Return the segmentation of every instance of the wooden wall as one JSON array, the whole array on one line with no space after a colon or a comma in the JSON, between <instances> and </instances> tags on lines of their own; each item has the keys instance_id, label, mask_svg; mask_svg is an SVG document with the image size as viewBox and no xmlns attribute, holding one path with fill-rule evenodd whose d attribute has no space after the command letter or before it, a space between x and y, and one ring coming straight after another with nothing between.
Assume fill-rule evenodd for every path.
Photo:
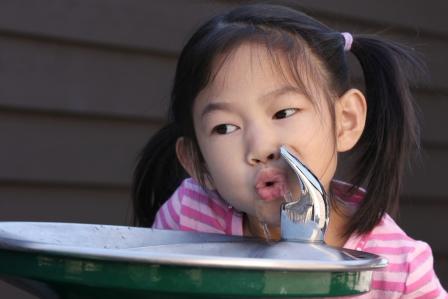
<instances>
[{"instance_id":1,"label":"wooden wall","mask_svg":"<svg viewBox=\"0 0 448 299\"><path fill-rule=\"evenodd\" d=\"M245 1L170 0L166 1L122 0L43 0L39 1L1 0L0 5L0 182L0 220L55 221L118 224L128 224L130 217L129 188L133 166L138 152L145 142L163 121L177 55L189 36L199 24L215 13ZM448 289L448 241L443 231L448 225L448 190L444 184L445 175L444 170L448 169L448 135L445 130L448 124L445 114L448 109L448 84L445 73L448 68L448 19L444 16L448 8L448 2L435 0L423 1L388 1L384 0L363 2L352 0L327 1L321 0L296 1L307 12L340 30L361 33L378 33L412 45L425 56L431 75L430 80L415 90L423 115L423 153L421 162L414 165L414 173L408 175L399 221L412 237L425 240L431 244L434 252L436 269L444 285ZM2 283L0 293L10 298L33 298Z\"/></svg>"}]
</instances>

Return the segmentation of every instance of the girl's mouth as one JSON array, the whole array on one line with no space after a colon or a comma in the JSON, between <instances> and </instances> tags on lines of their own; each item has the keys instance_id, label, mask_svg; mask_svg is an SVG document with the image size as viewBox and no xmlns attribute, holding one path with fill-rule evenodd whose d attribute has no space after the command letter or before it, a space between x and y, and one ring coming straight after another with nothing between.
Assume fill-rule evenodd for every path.
<instances>
[{"instance_id":1,"label":"girl's mouth","mask_svg":"<svg viewBox=\"0 0 448 299\"><path fill-rule=\"evenodd\" d=\"M287 185L286 182L286 178L284 174L280 170L269 168L271 169L262 169L258 174L256 178L256 182L255 186L257 194L262 200L266 201L270 201L282 198L285 193Z\"/></svg>"}]
</instances>

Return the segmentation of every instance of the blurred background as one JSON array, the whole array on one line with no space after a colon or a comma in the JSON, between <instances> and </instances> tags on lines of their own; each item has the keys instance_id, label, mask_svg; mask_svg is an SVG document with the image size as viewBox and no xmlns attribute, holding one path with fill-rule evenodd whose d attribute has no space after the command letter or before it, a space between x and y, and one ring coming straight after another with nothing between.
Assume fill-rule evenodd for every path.
<instances>
[{"instance_id":1,"label":"blurred background","mask_svg":"<svg viewBox=\"0 0 448 299\"><path fill-rule=\"evenodd\" d=\"M177 57L183 45L198 26L212 15L248 1L216 0L171 0L157 1L135 0L0 0L0 221L54 221L126 225L131 223L130 183L137 154L150 136L163 123ZM448 128L448 83L446 79L448 44L448 2L441 0L356 1L356 0L269 1L271 3L292 3L335 29L357 33L377 33L411 46L424 55L430 74L428 82L416 82L415 94L422 113L423 152L420 161L413 163L412 171L407 174L398 222L411 237L424 240L432 246L435 259L435 267L444 287L448 289L448 242L445 230L448 226L448 189L445 182L448 165L448 133L443 128ZM1 298L35 298L0 281Z\"/></svg>"}]
</instances>

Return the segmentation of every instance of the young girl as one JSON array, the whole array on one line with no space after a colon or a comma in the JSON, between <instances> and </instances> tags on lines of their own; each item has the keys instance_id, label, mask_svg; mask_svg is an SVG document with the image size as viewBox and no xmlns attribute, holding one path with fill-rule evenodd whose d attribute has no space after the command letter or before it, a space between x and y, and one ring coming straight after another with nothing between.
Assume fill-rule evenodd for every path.
<instances>
[{"instance_id":1,"label":"young girl","mask_svg":"<svg viewBox=\"0 0 448 299\"><path fill-rule=\"evenodd\" d=\"M262 237L266 226L272 238L279 238L279 211L285 189L298 198L298 180L279 155L279 147L284 144L294 149L303 161L315 174L331 197L330 221L324 241L329 245L366 251L384 256L390 261L387 269L374 272L372 291L364 296L371 298L443 298L447 296L434 273L432 254L428 244L409 238L388 215L397 207L403 167L412 148L418 145L418 129L404 64L413 65L417 62L409 52L398 45L369 36L355 36L333 30L304 14L289 8L263 5L248 5L215 17L201 27L191 38L180 55L171 97L170 122L151 139L144 149L136 169L133 190L136 225L158 228ZM364 72L365 94L350 86L347 56L350 52L356 56ZM347 183L334 180L339 153L350 151L354 161L343 170L351 175Z\"/></svg>"}]
</instances>

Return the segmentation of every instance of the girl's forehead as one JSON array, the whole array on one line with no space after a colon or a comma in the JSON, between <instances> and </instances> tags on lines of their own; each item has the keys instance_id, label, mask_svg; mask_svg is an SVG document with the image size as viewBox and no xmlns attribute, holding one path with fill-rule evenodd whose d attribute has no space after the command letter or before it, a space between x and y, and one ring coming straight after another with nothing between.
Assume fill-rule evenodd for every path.
<instances>
[{"instance_id":1,"label":"girl's forehead","mask_svg":"<svg viewBox=\"0 0 448 299\"><path fill-rule=\"evenodd\" d=\"M252 87L255 92L260 94L284 86L295 88L305 95L318 106L322 103L324 98L328 98L330 91L327 78L326 73L318 59L305 46L299 47L299 46L289 50L273 48L263 43L257 42L244 42L229 50L216 56L213 62L208 82L203 90L200 91L196 98L194 105L201 99L231 95L242 90L248 91L248 87Z\"/></svg>"},{"instance_id":2,"label":"girl's forehead","mask_svg":"<svg viewBox=\"0 0 448 299\"><path fill-rule=\"evenodd\" d=\"M291 72L287 66L287 60L281 52L276 53L270 52L266 46L254 43L244 43L226 53L220 55L216 57L212 67L210 79L203 92L208 93L221 93L229 91L233 88L244 87L255 85L259 85L260 92L265 89L271 89L277 86L284 85L293 86L300 89L300 87L294 79Z\"/></svg>"}]
</instances>

